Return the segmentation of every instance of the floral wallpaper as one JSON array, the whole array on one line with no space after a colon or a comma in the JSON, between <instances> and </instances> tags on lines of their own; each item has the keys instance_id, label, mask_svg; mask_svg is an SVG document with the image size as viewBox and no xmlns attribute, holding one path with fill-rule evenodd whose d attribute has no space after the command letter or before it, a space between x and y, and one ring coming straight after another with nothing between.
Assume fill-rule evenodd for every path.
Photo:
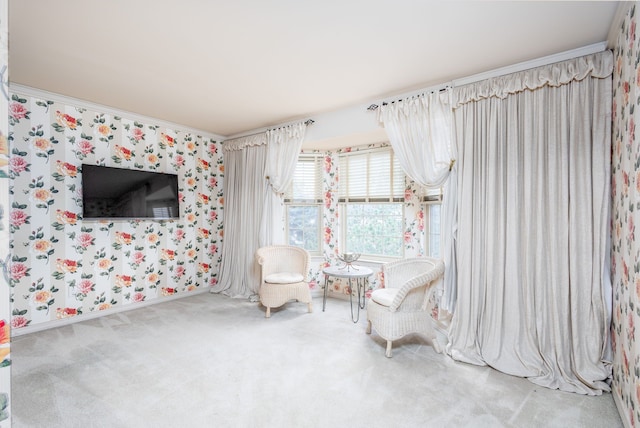
<instances>
[{"instance_id":1,"label":"floral wallpaper","mask_svg":"<svg viewBox=\"0 0 640 428\"><path fill-rule=\"evenodd\" d=\"M360 147L342 149L324 153L323 172L323 192L324 196L323 219L323 262L311 269L311 284L312 289L324 284L323 268L340 263L337 256L342 252L339 241L340 233L340 222L338 204L339 178L339 155L344 152L356 151L381 146L378 144ZM405 231L404 235L405 251L405 257L425 256L425 242L424 223L425 213L420 202L418 189L415 183L408 180L405 192ZM328 286L331 293L349 296L350 292L347 279L330 278ZM373 290L382 286L384 282L382 276L380 267L374 268L374 275L370 278L366 294L368 298Z\"/></svg>"},{"instance_id":2,"label":"floral wallpaper","mask_svg":"<svg viewBox=\"0 0 640 428\"><path fill-rule=\"evenodd\" d=\"M9 192L9 172L8 117L8 24L8 0L0 0L0 85L2 92L0 99L0 245L0 378L0 428L11 427L10 410L11 367L10 352L10 322L11 316L9 278L10 241L8 215L10 209Z\"/></svg>"},{"instance_id":3,"label":"floral wallpaper","mask_svg":"<svg viewBox=\"0 0 640 428\"><path fill-rule=\"evenodd\" d=\"M614 93L613 107L612 192L613 201L612 218L612 261L613 303L612 340L614 352L613 371L613 392L622 417L630 427L640 427L640 342L636 327L640 322L640 242L636 236L636 225L640 223L640 144L636 135L636 122L640 122L640 49L637 29L637 2L629 8L619 33L614 53L615 63L613 87Z\"/></svg>"},{"instance_id":4,"label":"floral wallpaper","mask_svg":"<svg viewBox=\"0 0 640 428\"><path fill-rule=\"evenodd\" d=\"M221 150L217 141L197 135L41 98L12 93L9 103L9 137L11 149L9 164L11 207L8 213L11 236L11 327L17 329L66 318L182 294L205 288L216 282L222 236L222 187L223 167ZM179 181L180 219L171 221L127 220L82 220L81 176L83 163L152 171L177 173Z\"/></svg>"}]
</instances>

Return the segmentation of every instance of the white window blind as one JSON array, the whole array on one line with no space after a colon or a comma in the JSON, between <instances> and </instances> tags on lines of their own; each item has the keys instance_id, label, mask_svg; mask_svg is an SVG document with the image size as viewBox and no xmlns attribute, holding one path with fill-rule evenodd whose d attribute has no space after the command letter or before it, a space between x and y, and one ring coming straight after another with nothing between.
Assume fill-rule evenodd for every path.
<instances>
[{"instance_id":1,"label":"white window blind","mask_svg":"<svg viewBox=\"0 0 640 428\"><path fill-rule=\"evenodd\" d=\"M375 149L341 154L339 158L340 175L339 202L382 202L403 201L405 188L404 173L391 148Z\"/></svg>"},{"instance_id":2,"label":"white window blind","mask_svg":"<svg viewBox=\"0 0 640 428\"><path fill-rule=\"evenodd\" d=\"M285 197L285 202L322 202L322 166L323 156L320 154L300 154L296 166L292 183L287 190Z\"/></svg>"}]
</instances>

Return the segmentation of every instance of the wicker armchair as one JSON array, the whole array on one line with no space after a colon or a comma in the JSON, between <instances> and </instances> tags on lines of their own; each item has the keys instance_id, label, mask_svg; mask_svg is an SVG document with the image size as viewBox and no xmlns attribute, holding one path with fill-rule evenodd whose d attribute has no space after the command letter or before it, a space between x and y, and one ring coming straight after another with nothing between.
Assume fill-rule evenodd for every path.
<instances>
[{"instance_id":1,"label":"wicker armchair","mask_svg":"<svg viewBox=\"0 0 640 428\"><path fill-rule=\"evenodd\" d=\"M299 247L284 245L276 245L259 248L256 253L256 259L261 268L261 284L259 290L260 303L267 308L265 317L269 318L271 314L271 308L279 307L291 300L308 303L308 312L312 312L311 296L307 280L307 274L309 270L309 255L307 251Z\"/></svg>"},{"instance_id":2,"label":"wicker armchair","mask_svg":"<svg viewBox=\"0 0 640 428\"><path fill-rule=\"evenodd\" d=\"M385 287L372 292L367 312L367 326L366 333L370 335L372 326L382 338L387 340L386 353L387 358L392 356L392 341L400 338L410 333L421 333L429 338L436 352L441 352L428 307L431 295L437 282L442 278L444 271L444 263L440 260L423 257L418 258L405 259L385 264L381 269L384 275Z\"/></svg>"}]
</instances>

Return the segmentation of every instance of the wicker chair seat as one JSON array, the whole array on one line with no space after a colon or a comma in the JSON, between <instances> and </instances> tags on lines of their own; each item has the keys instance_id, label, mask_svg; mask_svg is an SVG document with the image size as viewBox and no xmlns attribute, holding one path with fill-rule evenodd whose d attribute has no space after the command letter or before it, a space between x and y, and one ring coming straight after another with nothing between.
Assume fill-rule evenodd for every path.
<instances>
[{"instance_id":1,"label":"wicker chair seat","mask_svg":"<svg viewBox=\"0 0 640 428\"><path fill-rule=\"evenodd\" d=\"M276 245L259 248L256 253L256 259L261 268L261 283L258 294L262 305L266 307L266 318L271 317L271 308L279 307L290 301L294 300L308 304L308 312L312 312L311 294L307 280L307 275L309 268L309 255L307 251L299 247L283 245Z\"/></svg>"},{"instance_id":2,"label":"wicker chair seat","mask_svg":"<svg viewBox=\"0 0 640 428\"><path fill-rule=\"evenodd\" d=\"M436 352L441 352L433 326L428 305L435 285L444 274L444 266L443 261L431 258L421 257L401 260L383 265L382 269L385 283L385 288L375 290L372 294L367 311L367 327L366 331L369 335L373 328L381 337L387 341L386 356L392 357L392 341L399 339L410 333L417 333L422 334L429 338Z\"/></svg>"}]
</instances>

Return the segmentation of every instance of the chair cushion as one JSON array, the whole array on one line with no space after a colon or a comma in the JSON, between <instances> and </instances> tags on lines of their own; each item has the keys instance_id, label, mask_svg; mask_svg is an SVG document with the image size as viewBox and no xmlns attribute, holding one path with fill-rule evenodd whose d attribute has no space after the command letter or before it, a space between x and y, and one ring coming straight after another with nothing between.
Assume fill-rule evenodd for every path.
<instances>
[{"instance_id":1,"label":"chair cushion","mask_svg":"<svg viewBox=\"0 0 640 428\"><path fill-rule=\"evenodd\" d=\"M380 288L382 289L377 289L372 292L371 296L371 300L381 305L386 307L390 306L394 299L399 289L391 288Z\"/></svg>"},{"instance_id":2,"label":"chair cushion","mask_svg":"<svg viewBox=\"0 0 640 428\"><path fill-rule=\"evenodd\" d=\"M265 282L269 283L280 284L284 284L295 283L300 282L304 280L304 276L300 273L284 272L280 272L278 273L274 273L269 275L265 278Z\"/></svg>"}]
</instances>

